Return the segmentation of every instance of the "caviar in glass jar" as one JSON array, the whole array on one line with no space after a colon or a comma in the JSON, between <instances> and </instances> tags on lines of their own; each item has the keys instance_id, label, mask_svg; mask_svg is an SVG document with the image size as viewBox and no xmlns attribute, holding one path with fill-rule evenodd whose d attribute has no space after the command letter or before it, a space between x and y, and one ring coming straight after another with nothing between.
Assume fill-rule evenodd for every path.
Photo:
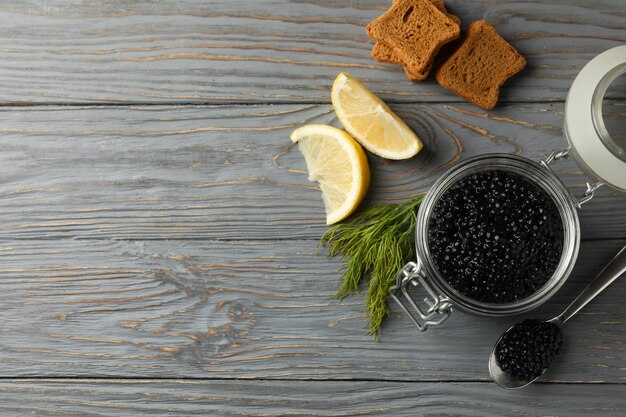
<instances>
[{"instance_id":1,"label":"caviar in glass jar","mask_svg":"<svg viewBox=\"0 0 626 417\"><path fill-rule=\"evenodd\" d=\"M551 277L559 263L563 246L564 235L562 221L556 205L550 196L535 184L515 173L501 170L486 170L466 176L450 187L435 204L428 228L428 242L432 261L441 275L454 289L468 297L481 302L496 304L510 303L526 298L539 290Z\"/></svg>"}]
</instances>

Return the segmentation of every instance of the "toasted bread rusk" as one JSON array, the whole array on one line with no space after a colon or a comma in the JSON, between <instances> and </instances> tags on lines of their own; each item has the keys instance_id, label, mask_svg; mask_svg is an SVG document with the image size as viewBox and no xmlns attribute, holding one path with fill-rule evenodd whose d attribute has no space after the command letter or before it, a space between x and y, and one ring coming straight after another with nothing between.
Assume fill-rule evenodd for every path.
<instances>
[{"instance_id":1,"label":"toasted bread rusk","mask_svg":"<svg viewBox=\"0 0 626 417\"><path fill-rule=\"evenodd\" d=\"M412 81L421 81L427 78L433 66L434 62L432 60L421 73L413 73L405 66L396 52L389 46L381 42L376 42L371 53L372 57L377 61L390 63L404 66L404 71L408 79ZM447 12L443 0L430 0L436 8L443 12L460 26L460 18Z\"/></svg>"},{"instance_id":2,"label":"toasted bread rusk","mask_svg":"<svg viewBox=\"0 0 626 417\"><path fill-rule=\"evenodd\" d=\"M392 48L381 42L377 42L374 46L371 53L374 59L380 62L385 62L389 63L402 65ZM405 73L410 80L415 81L421 81L427 78L432 68L432 60L422 72L416 74L411 72L405 66L404 69Z\"/></svg>"},{"instance_id":3,"label":"toasted bread rusk","mask_svg":"<svg viewBox=\"0 0 626 417\"><path fill-rule=\"evenodd\" d=\"M490 110L496 105L501 85L509 78L524 68L526 64L524 57L499 35L493 26L485 20L480 20L470 24L460 46L436 71L436 80L445 88L452 91L485 110Z\"/></svg>"},{"instance_id":4,"label":"toasted bread rusk","mask_svg":"<svg viewBox=\"0 0 626 417\"><path fill-rule=\"evenodd\" d=\"M393 50L389 45L377 41L372 50L372 55L377 61L382 62L386 62L400 65L404 65L400 58ZM447 12L443 0L430 0L436 8L444 13L454 21L458 25L460 25L460 18ZM395 2L396 0L392 0Z\"/></svg>"},{"instance_id":5,"label":"toasted bread rusk","mask_svg":"<svg viewBox=\"0 0 626 417\"><path fill-rule=\"evenodd\" d=\"M459 25L436 7L428 0L397 0L385 13L370 23L367 27L367 31L370 36L392 48L406 68L413 74L418 74L424 71L441 47L445 44L459 37L460 31Z\"/></svg>"}]
</instances>

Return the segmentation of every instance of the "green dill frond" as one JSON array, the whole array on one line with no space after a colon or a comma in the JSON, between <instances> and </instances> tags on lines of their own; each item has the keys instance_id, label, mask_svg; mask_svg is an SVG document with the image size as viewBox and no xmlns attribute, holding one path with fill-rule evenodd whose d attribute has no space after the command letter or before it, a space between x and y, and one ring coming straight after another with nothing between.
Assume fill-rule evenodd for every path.
<instances>
[{"instance_id":1,"label":"green dill frond","mask_svg":"<svg viewBox=\"0 0 626 417\"><path fill-rule=\"evenodd\" d=\"M396 273L413 258L414 234L416 219L416 212L423 199L421 195L412 198L400 204L382 204L373 206L352 216L348 221L332 227L323 234L319 247L326 246L329 256L340 256L345 262L341 283L337 295L340 299L358 292L362 286L368 287L365 299L369 320L370 333L377 339L384 319L390 312L387 303L389 296L389 288L393 285Z\"/></svg>"}]
</instances>

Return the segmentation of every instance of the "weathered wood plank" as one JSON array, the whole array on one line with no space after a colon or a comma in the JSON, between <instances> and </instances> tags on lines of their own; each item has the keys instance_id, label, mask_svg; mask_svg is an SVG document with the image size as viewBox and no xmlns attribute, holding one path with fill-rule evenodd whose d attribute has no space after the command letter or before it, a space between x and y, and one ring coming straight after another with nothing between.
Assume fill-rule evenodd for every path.
<instances>
[{"instance_id":1,"label":"weathered wood plank","mask_svg":"<svg viewBox=\"0 0 626 417\"><path fill-rule=\"evenodd\" d=\"M356 2L267 0L223 1L166 0L158 2L158 7L151 1L136 1L113 5L106 1L75 2L67 0L18 2L3 0L0 4L0 37L4 40L0 55L0 101L7 103L96 102L299 102L329 102L329 85L339 71L350 70L387 99L417 101L461 101L459 97L442 88L432 79L420 84L409 83L399 67L375 62L370 56L372 41L368 40L363 27L388 7L390 0L364 0ZM464 26L477 19L486 18L495 24L499 32L528 58L528 69L504 87L501 100L506 101L564 100L572 79L586 62L599 53L626 41L625 0L508 1L504 0L447 0L447 7L462 19Z\"/></svg>"},{"instance_id":2,"label":"weathered wood plank","mask_svg":"<svg viewBox=\"0 0 626 417\"><path fill-rule=\"evenodd\" d=\"M338 124L329 105L262 105L258 106L238 106L83 108L65 107L5 109L0 112L0 238L118 238L123 239L204 238L235 239L318 238L325 228L322 200L316 185L307 181L305 161L287 137L294 127L313 122ZM370 157L374 180L369 195L369 202L398 201L427 190L445 169L461 159L488 152L515 152L537 160L566 146L562 133L562 104L525 104L502 106L489 114L477 112L469 105L398 105L394 107L420 135L427 148L415 158L404 162L392 162ZM602 188L596 198L581 211L583 239L620 238L626 236L626 196ZM581 194L587 179L573 161L555 163L554 168L577 194ZM615 112L624 113L624 108L615 107Z\"/></svg>"},{"instance_id":3,"label":"weathered wood plank","mask_svg":"<svg viewBox=\"0 0 626 417\"><path fill-rule=\"evenodd\" d=\"M367 334L362 295L346 299L341 305L332 297L337 288L339 262L317 254L315 241L202 242L198 241L129 241L23 240L0 243L0 349L0 377L35 376L196 377L322 379L363 378L381 380L434 381L446 380L489 381L486 362L494 340L517 318L493 319L473 317L457 312L444 327L423 334L416 331L395 306L378 344ZM624 361L626 306L623 302L626 280L619 280L566 326L566 349L546 378L551 381L620 382L626 380ZM561 310L625 242L611 240L583 243L576 271L557 296L532 316L548 318Z\"/></svg>"},{"instance_id":4,"label":"weathered wood plank","mask_svg":"<svg viewBox=\"0 0 626 417\"><path fill-rule=\"evenodd\" d=\"M192 415L264 417L285 416L313 416L324 417L393 415L398 416L443 416L478 415L486 417L515 416L564 416L585 415L622 417L626 405L624 385L565 385L543 384L516 391L505 391L491 385L476 383L402 383L341 381L329 382L299 381L191 381L169 380L164 381L136 380L61 380L49 381L9 380L0 382L0 412L5 415L58 416L169 416Z\"/></svg>"}]
</instances>

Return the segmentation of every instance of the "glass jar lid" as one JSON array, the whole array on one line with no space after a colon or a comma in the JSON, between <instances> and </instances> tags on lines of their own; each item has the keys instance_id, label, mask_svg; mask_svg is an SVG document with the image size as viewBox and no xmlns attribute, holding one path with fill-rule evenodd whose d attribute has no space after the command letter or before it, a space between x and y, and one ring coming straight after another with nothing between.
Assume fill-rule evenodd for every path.
<instances>
[{"instance_id":1,"label":"glass jar lid","mask_svg":"<svg viewBox=\"0 0 626 417\"><path fill-rule=\"evenodd\" d=\"M626 73L626 44L606 51L592 59L580 72L572 84L567 97L565 108L565 134L572 151L581 167L591 176L604 183L626 193L626 152L616 140L626 132L614 137L610 135L606 127L603 114L603 100L608 89L622 74ZM618 95L622 100L626 95L626 91L619 91Z\"/></svg>"}]
</instances>

